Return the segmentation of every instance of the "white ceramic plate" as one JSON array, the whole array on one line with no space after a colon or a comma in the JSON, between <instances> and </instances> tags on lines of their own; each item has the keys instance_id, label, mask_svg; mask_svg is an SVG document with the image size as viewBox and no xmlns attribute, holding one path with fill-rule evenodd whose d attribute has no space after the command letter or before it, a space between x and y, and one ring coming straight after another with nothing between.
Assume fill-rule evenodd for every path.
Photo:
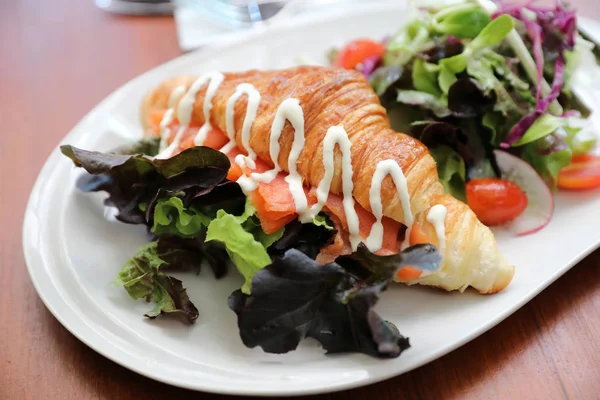
<instances>
[{"instance_id":1,"label":"white ceramic plate","mask_svg":"<svg viewBox=\"0 0 600 400\"><path fill-rule=\"evenodd\" d=\"M222 393L260 395L297 395L339 390L365 385L401 374L447 353L494 326L524 304L600 244L600 196L598 192L558 195L556 216L547 227L535 235L519 238L498 231L499 245L509 261L518 267L514 280L504 292L488 297L469 292L461 294L397 285L384 294L377 308L381 314L395 323L411 340L412 348L394 360L381 360L358 354L326 356L315 343L307 341L296 352L279 356L245 348L238 337L235 315L227 307L226 298L242 281L236 274L216 283L209 273L181 276L192 300L200 310L198 322L193 328L167 320L149 321L141 315L150 308L148 304L131 300L125 291L109 284L124 263L146 239L143 229L103 219L102 196L78 193L73 186L80 171L74 169L70 161L55 151L45 165L32 192L24 223L23 245L30 275L40 296L57 319L78 338L103 355L132 370L157 380L187 388ZM324 54L330 47L360 36L381 37L396 30L407 12L400 6L358 11L335 20L301 21L266 33L260 32L215 48L185 55L143 75L117 90L84 118L63 141L86 149L106 150L142 135L138 120L138 104L146 91L167 77L185 73L196 74L209 70L240 70L254 68L277 68L293 65L297 55L303 55L324 63ZM593 32L599 25L588 25Z\"/></svg>"}]
</instances>

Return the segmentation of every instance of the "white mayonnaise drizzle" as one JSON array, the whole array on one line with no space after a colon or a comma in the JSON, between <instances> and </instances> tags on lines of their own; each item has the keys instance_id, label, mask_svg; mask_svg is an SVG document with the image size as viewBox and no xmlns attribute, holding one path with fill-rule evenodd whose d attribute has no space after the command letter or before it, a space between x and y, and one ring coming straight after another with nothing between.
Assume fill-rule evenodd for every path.
<instances>
[{"instance_id":1,"label":"white mayonnaise drizzle","mask_svg":"<svg viewBox=\"0 0 600 400\"><path fill-rule=\"evenodd\" d=\"M334 126L329 128L323 141L323 163L325 171L324 175L317 188L317 203L313 205L305 215L301 216L300 221L304 223L311 222L316 215L321 211L327 200L330 192L331 184L335 170L334 156L335 146L338 145L342 154L342 174L343 204L349 231L352 249L356 250L361 241L359 233L359 221L358 216L354 207L353 188L353 172L351 160L351 143L345 130L340 126Z\"/></svg>"},{"instance_id":2,"label":"white mayonnaise drizzle","mask_svg":"<svg viewBox=\"0 0 600 400\"><path fill-rule=\"evenodd\" d=\"M234 108L236 103L244 94L248 96L248 100L247 107L242 129L242 145L251 159L256 159L256 154L249 145L251 128L256 116L261 97L260 93L256 89L253 85L246 83L242 83L236 87L234 94L228 100L226 107L226 129L229 141L220 151L226 154L236 145L235 138L234 115Z\"/></svg>"},{"instance_id":3,"label":"white mayonnaise drizzle","mask_svg":"<svg viewBox=\"0 0 600 400\"><path fill-rule=\"evenodd\" d=\"M242 175L238 178L237 182L246 196L250 192L256 189L258 184L256 180L251 176L246 176L245 173L246 168L255 169L256 165L254 161L249 157L240 154L235 157L234 162L240 167L242 171Z\"/></svg>"},{"instance_id":4,"label":"white mayonnaise drizzle","mask_svg":"<svg viewBox=\"0 0 600 400\"><path fill-rule=\"evenodd\" d=\"M445 206L439 204L433 206L429 211L427 215L426 220L431 223L434 227L439 244L439 254L444 257L446 245L445 220L447 214L447 210Z\"/></svg>"},{"instance_id":5,"label":"white mayonnaise drizzle","mask_svg":"<svg viewBox=\"0 0 600 400\"><path fill-rule=\"evenodd\" d=\"M410 200L408 190L407 181L400 166L393 159L389 159L378 162L375 172L372 178L369 194L371 210L376 218L366 242L368 249L373 252L381 249L383 241L383 226L382 222L383 214L383 207L381 197L381 186L383 181L387 175L391 176L396 187L403 209L405 222L407 227L405 239L401 247L403 248L408 244L413 222L413 217L410 206Z\"/></svg>"},{"instance_id":6,"label":"white mayonnaise drizzle","mask_svg":"<svg viewBox=\"0 0 600 400\"><path fill-rule=\"evenodd\" d=\"M168 106L169 108L173 108L180 99L185 93L186 92L186 88L184 85L180 85L176 87L175 88L171 93L168 100Z\"/></svg>"},{"instance_id":7,"label":"white mayonnaise drizzle","mask_svg":"<svg viewBox=\"0 0 600 400\"><path fill-rule=\"evenodd\" d=\"M224 75L219 72L210 72L199 77L190 87L180 100L177 111L177 117L180 127L174 139L170 145L156 156L157 159L161 159L168 158L179 148L181 139L184 133L189 126L192 116L197 94L204 85L208 83L207 92L204 99L203 108L205 122L198 132L194 140L195 145L202 145L208 132L212 127L210 123L210 112L212 108L212 100L218 88L224 79ZM170 118L173 118L172 112Z\"/></svg>"},{"instance_id":8,"label":"white mayonnaise drizzle","mask_svg":"<svg viewBox=\"0 0 600 400\"><path fill-rule=\"evenodd\" d=\"M294 201L297 212L301 216L308 211L308 202L304 192L302 178L298 173L296 163L304 147L305 140L304 135L304 115L298 99L290 98L283 101L277 109L276 115L271 127L270 140L270 156L275 168L263 173L254 173L250 176L257 181L271 182L282 169L278 161L280 149L279 140L284 128L286 120L290 122L294 130L294 137L288 160L288 169L289 175L285 177Z\"/></svg>"},{"instance_id":9,"label":"white mayonnaise drizzle","mask_svg":"<svg viewBox=\"0 0 600 400\"><path fill-rule=\"evenodd\" d=\"M193 112L193 108L198 91L208 82L208 86L203 103L203 112L205 121L195 137L194 143L197 147L204 143L207 134L212 128L210 121L210 112L212 108L212 100L224 78L223 74L219 72L211 72L203 75L196 80L181 100L178 110L178 118L181 125L189 126Z\"/></svg>"},{"instance_id":10,"label":"white mayonnaise drizzle","mask_svg":"<svg viewBox=\"0 0 600 400\"><path fill-rule=\"evenodd\" d=\"M161 140L159 145L159 149L162 153L168 146L167 141L171 133L170 125L173 121L174 117L174 105L184 94L186 89L185 86L177 86L171 93L168 102L168 109L161 120L160 125L160 136ZM170 156L171 152L166 156Z\"/></svg>"}]
</instances>

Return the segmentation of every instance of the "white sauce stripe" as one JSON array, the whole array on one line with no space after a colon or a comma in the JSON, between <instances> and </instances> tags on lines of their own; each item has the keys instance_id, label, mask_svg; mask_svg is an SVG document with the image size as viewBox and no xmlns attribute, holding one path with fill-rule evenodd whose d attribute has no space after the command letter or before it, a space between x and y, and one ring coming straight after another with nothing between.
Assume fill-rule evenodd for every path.
<instances>
[{"instance_id":1,"label":"white sauce stripe","mask_svg":"<svg viewBox=\"0 0 600 400\"><path fill-rule=\"evenodd\" d=\"M242 190L246 195L257 188L257 181L250 176L245 176L246 168L252 169L256 168L255 162L250 158L241 154L240 154L235 157L234 162L242 169L242 174L235 183L239 184Z\"/></svg>"},{"instance_id":2,"label":"white sauce stripe","mask_svg":"<svg viewBox=\"0 0 600 400\"><path fill-rule=\"evenodd\" d=\"M158 159L165 159L170 158L173 154L180 146L180 142L184 132L185 132L186 128L181 126L180 126L173 140L170 145L158 154L155 158Z\"/></svg>"},{"instance_id":3,"label":"white sauce stripe","mask_svg":"<svg viewBox=\"0 0 600 400\"><path fill-rule=\"evenodd\" d=\"M203 103L203 111L205 122L196 135L193 143L197 146L203 145L206 138L207 134L212 128L210 121L210 112L212 108L212 100L224 78L223 74L219 72L211 72L200 77L192 86L186 95L193 97L190 108L184 110L187 117L187 122L186 126L188 126L193 112L193 106L197 93L201 87L208 82L208 86ZM178 111L182 111L180 106ZM193 87L194 92L191 91ZM197 83L198 85L194 87Z\"/></svg>"},{"instance_id":4,"label":"white sauce stripe","mask_svg":"<svg viewBox=\"0 0 600 400\"><path fill-rule=\"evenodd\" d=\"M168 145L167 141L171 134L171 130L169 126L172 124L174 115L174 108L169 108L165 113L162 118L159 126L160 128L160 138L159 151L161 152L166 149Z\"/></svg>"},{"instance_id":5,"label":"white sauce stripe","mask_svg":"<svg viewBox=\"0 0 600 400\"><path fill-rule=\"evenodd\" d=\"M289 186L295 205L297 211L301 216L307 212L308 204L301 177L298 173L296 163L304 147L305 140L304 135L304 115L298 99L290 98L283 101L278 108L273 122L271 127L270 140L270 156L275 168L260 174L258 173L252 173L252 178L257 181L266 182L272 181L282 169L281 168L278 161L280 150L279 140L283 131L286 121L290 121L294 131L294 137L288 160L288 168L289 174L285 179Z\"/></svg>"},{"instance_id":6,"label":"white sauce stripe","mask_svg":"<svg viewBox=\"0 0 600 400\"><path fill-rule=\"evenodd\" d=\"M313 205L308 213L301 217L301 222L308 223L319 213L327 201L331 188L331 184L335 171L335 146L338 145L342 154L342 174L343 204L349 231L352 250L356 250L361 240L359 233L359 221L358 216L354 207L353 190L353 172L351 160L351 143L345 130L340 126L333 126L328 129L323 141L323 163L325 171L324 175L317 188L317 203Z\"/></svg>"},{"instance_id":7,"label":"white sauce stripe","mask_svg":"<svg viewBox=\"0 0 600 400\"><path fill-rule=\"evenodd\" d=\"M446 245L445 219L447 214L447 210L445 206L439 204L432 206L427 215L426 220L431 223L434 227L438 241L439 245L439 254L444 257Z\"/></svg>"},{"instance_id":8,"label":"white sauce stripe","mask_svg":"<svg viewBox=\"0 0 600 400\"><path fill-rule=\"evenodd\" d=\"M186 92L186 87L183 85L178 85L171 93L168 102L168 106L169 108L173 108L176 104Z\"/></svg>"},{"instance_id":9,"label":"white sauce stripe","mask_svg":"<svg viewBox=\"0 0 600 400\"><path fill-rule=\"evenodd\" d=\"M167 141L171 134L170 126L174 119L174 105L184 94L186 89L185 86L177 86L170 95L168 102L168 109L165 113L159 125L160 129L160 136L161 140L159 146L159 152L163 152L168 146ZM167 157L171 155L172 151L170 151L164 154Z\"/></svg>"},{"instance_id":10,"label":"white sauce stripe","mask_svg":"<svg viewBox=\"0 0 600 400\"><path fill-rule=\"evenodd\" d=\"M248 100L247 107L242 129L242 142L243 148L251 159L256 159L256 154L250 146L249 142L250 140L251 129L257 114L258 107L260 102L261 96L253 85L246 83L242 83L236 87L236 90L228 100L226 107L226 128L229 141L221 150L225 154L229 152L235 145L234 109L237 101L244 95L248 95Z\"/></svg>"},{"instance_id":11,"label":"white sauce stripe","mask_svg":"<svg viewBox=\"0 0 600 400\"><path fill-rule=\"evenodd\" d=\"M372 178L369 194L371 210L377 220L372 227L366 242L368 249L373 252L381 249L383 241L383 227L382 223L383 213L383 208L381 196L381 189L382 183L386 176L390 175L396 187L403 209L405 222L407 227L405 240L401 247L404 248L409 241L410 233L413 222L413 216L410 207L410 200L408 190L407 181L400 166L393 160L390 159L381 161L377 164L375 172Z\"/></svg>"},{"instance_id":12,"label":"white sauce stripe","mask_svg":"<svg viewBox=\"0 0 600 400\"><path fill-rule=\"evenodd\" d=\"M204 125L201 127L194 140L195 145L202 145L208 132L212 127L210 123L210 112L212 108L212 100L218 88L224 79L224 75L219 72L210 72L201 76L193 83L185 94L181 97L181 94L177 95L181 98L179 102L177 112L177 117L180 127L172 143L155 157L159 159L169 158L179 148L181 139L191 121L194 106L198 92L208 83L207 92L204 99L203 110L205 121ZM170 103L175 93L171 93ZM171 113L170 117L172 123L173 114ZM167 134L165 130L164 134Z\"/></svg>"}]
</instances>

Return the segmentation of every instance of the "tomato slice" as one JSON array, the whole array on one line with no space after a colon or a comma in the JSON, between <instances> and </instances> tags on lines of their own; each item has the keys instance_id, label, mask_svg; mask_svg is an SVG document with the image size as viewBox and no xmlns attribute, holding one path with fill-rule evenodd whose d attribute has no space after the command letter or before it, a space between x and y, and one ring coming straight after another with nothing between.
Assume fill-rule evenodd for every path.
<instances>
[{"instance_id":1,"label":"tomato slice","mask_svg":"<svg viewBox=\"0 0 600 400\"><path fill-rule=\"evenodd\" d=\"M367 39L358 39L349 43L340 50L335 61L335 65L348 69L354 69L367 58L377 56L379 57L383 55L386 49L382 43Z\"/></svg>"},{"instance_id":2,"label":"tomato slice","mask_svg":"<svg viewBox=\"0 0 600 400\"><path fill-rule=\"evenodd\" d=\"M507 180L495 178L477 178L469 181L466 185L466 192L467 202L469 206L475 213L481 222L489 226L502 224L513 220L521 214L526 208L528 203L528 199L524 192L514 183Z\"/></svg>"},{"instance_id":3,"label":"tomato slice","mask_svg":"<svg viewBox=\"0 0 600 400\"><path fill-rule=\"evenodd\" d=\"M560 171L557 182L559 188L569 190L579 190L592 189L600 186L600 156L586 154L579 156L573 157L571 164Z\"/></svg>"}]
</instances>

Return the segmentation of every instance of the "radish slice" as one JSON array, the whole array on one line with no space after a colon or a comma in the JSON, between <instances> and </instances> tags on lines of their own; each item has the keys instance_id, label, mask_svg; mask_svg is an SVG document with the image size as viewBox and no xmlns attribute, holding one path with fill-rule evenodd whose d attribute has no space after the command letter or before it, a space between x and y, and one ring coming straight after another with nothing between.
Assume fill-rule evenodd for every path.
<instances>
[{"instance_id":1,"label":"radish slice","mask_svg":"<svg viewBox=\"0 0 600 400\"><path fill-rule=\"evenodd\" d=\"M543 228L550 222L554 209L554 200L553 193L545 182L532 166L519 158L504 151L498 150L494 150L495 157L503 178L515 183L524 191L528 198L528 206L521 215L506 225L507 228L519 236L535 233Z\"/></svg>"}]
</instances>

